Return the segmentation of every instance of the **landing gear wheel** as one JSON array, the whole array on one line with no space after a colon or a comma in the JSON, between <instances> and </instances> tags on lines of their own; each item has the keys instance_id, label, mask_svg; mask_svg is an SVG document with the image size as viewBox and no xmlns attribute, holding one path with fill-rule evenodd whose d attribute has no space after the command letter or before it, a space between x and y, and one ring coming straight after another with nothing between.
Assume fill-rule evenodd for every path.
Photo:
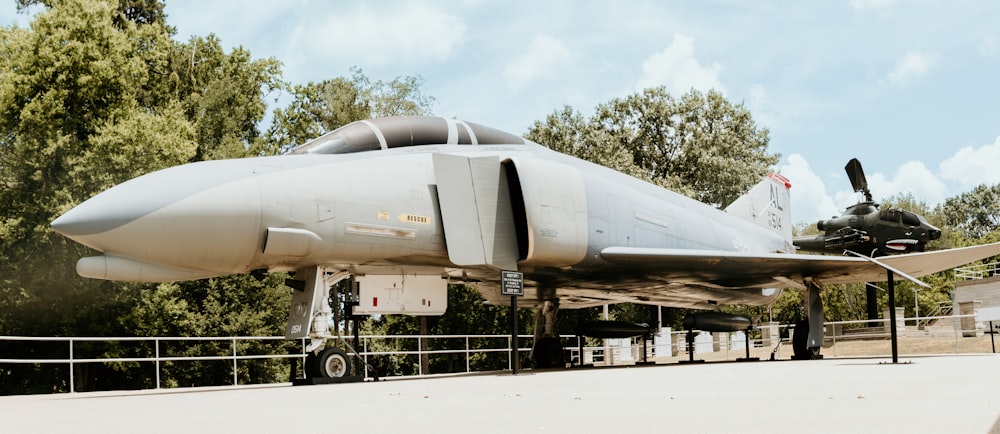
<instances>
[{"instance_id":1,"label":"landing gear wheel","mask_svg":"<svg viewBox=\"0 0 1000 434\"><path fill-rule=\"evenodd\" d=\"M562 343L559 338L553 337L546 337L538 340L535 344L533 355L535 366L539 368L549 368L562 367L564 364Z\"/></svg>"},{"instance_id":2,"label":"landing gear wheel","mask_svg":"<svg viewBox=\"0 0 1000 434\"><path fill-rule=\"evenodd\" d=\"M338 378L346 376L350 371L351 366L350 361L345 352L338 348L326 348L317 355L308 355L305 367L308 376L312 378Z\"/></svg>"},{"instance_id":3,"label":"landing gear wheel","mask_svg":"<svg viewBox=\"0 0 1000 434\"><path fill-rule=\"evenodd\" d=\"M792 358L796 360L812 360L813 352L807 347L809 330L809 322L804 320L795 323L795 326L792 339L793 354Z\"/></svg>"},{"instance_id":4,"label":"landing gear wheel","mask_svg":"<svg viewBox=\"0 0 1000 434\"><path fill-rule=\"evenodd\" d=\"M303 364L303 372L306 378L314 378L313 372L315 371L316 359L317 358L315 353L311 352L307 354Z\"/></svg>"}]
</instances>

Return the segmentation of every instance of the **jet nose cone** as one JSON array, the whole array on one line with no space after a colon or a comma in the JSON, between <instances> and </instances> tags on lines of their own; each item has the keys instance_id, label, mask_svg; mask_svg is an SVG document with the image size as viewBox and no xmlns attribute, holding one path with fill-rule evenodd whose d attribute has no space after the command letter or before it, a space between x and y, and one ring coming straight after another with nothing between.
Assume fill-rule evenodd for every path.
<instances>
[{"instance_id":1,"label":"jet nose cone","mask_svg":"<svg viewBox=\"0 0 1000 434\"><path fill-rule=\"evenodd\" d=\"M108 254L140 260L155 265L230 272L237 269L251 257L260 234L260 191L253 164L247 160L219 160L183 165L148 174L121 184L91 198L51 222L52 229L78 242Z\"/></svg>"},{"instance_id":2,"label":"jet nose cone","mask_svg":"<svg viewBox=\"0 0 1000 434\"><path fill-rule=\"evenodd\" d=\"M50 227L56 232L68 237L77 233L81 232L85 223L79 219L72 215L72 209L71 211L57 218L50 223Z\"/></svg>"},{"instance_id":3,"label":"jet nose cone","mask_svg":"<svg viewBox=\"0 0 1000 434\"><path fill-rule=\"evenodd\" d=\"M69 233L73 232L73 227L77 225L77 223L74 219L66 217L66 214L62 214L64 215L58 217L50 223L50 227L57 232L64 235L68 235Z\"/></svg>"},{"instance_id":4,"label":"jet nose cone","mask_svg":"<svg viewBox=\"0 0 1000 434\"><path fill-rule=\"evenodd\" d=\"M75 240L80 236L105 232L126 223L135 217L134 212L120 206L122 204L112 200L98 200L99 195L68 211L50 223L52 229L61 234Z\"/></svg>"}]
</instances>

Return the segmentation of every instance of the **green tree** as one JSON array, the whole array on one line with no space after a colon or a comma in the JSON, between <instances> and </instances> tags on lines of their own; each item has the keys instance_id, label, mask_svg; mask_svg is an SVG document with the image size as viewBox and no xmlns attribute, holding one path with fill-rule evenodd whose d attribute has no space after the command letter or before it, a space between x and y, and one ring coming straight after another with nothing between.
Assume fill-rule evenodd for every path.
<instances>
[{"instance_id":1,"label":"green tree","mask_svg":"<svg viewBox=\"0 0 1000 434\"><path fill-rule=\"evenodd\" d=\"M626 141L616 139L612 133L600 127L596 122L586 119L577 111L569 106L564 106L562 110L558 110L547 116L544 120L536 121L524 137L557 151L581 158L650 182L656 182L648 173L635 163L633 154Z\"/></svg>"},{"instance_id":2,"label":"green tree","mask_svg":"<svg viewBox=\"0 0 1000 434\"><path fill-rule=\"evenodd\" d=\"M113 185L148 172L194 160L245 156L259 137L258 125L264 116L266 94L280 85L280 71L274 59L253 60L245 49L225 53L214 35L177 44L170 37L173 30L163 24L162 4L156 1L104 2L89 0L47 1L28 28L0 28L0 221L0 317L0 334L120 336L149 331L151 325L177 322L176 334L215 335L239 331L233 324L249 325L247 319L267 315L269 335L284 318L287 302L263 294L288 294L275 279L269 280L266 288L246 284L241 276L179 284L180 292L168 290L149 299L151 286L82 279L74 274L74 261L93 252L50 231L48 223L76 204ZM65 371L22 366L0 371L0 394L67 389ZM141 376L129 374L132 367L125 365L77 365L78 389L133 387ZM100 348L76 348L94 356L125 354L136 349L124 345L111 345ZM242 299L238 302L216 303L193 288L211 288ZM11 345L3 353L44 351ZM178 305L190 308L188 319L176 317ZM95 371L118 370L118 375L94 376ZM67 357L58 348L48 357ZM202 326L187 329L185 320ZM140 305L145 315L133 316ZM100 384L95 378L113 379ZM37 3L23 0L24 7Z\"/></svg>"},{"instance_id":3,"label":"green tree","mask_svg":"<svg viewBox=\"0 0 1000 434\"><path fill-rule=\"evenodd\" d=\"M120 13L114 17L116 25L120 27L124 26L125 22L129 21L135 24L152 24L165 26L165 22L164 3L158 0L119 0L116 5L117 9ZM17 5L17 11L22 12L33 5L43 5L47 7L51 7L57 5L59 1L49 0L15 0Z\"/></svg>"},{"instance_id":4,"label":"green tree","mask_svg":"<svg viewBox=\"0 0 1000 434\"><path fill-rule=\"evenodd\" d=\"M588 120L568 106L535 123L525 136L541 144L635 176L717 206L727 205L763 178L778 160L779 155L767 153L768 130L757 126L750 113L743 105L730 103L720 92L710 91L706 94L693 90L678 100L667 93L665 87L657 87L598 105L592 118Z\"/></svg>"},{"instance_id":5,"label":"green tree","mask_svg":"<svg viewBox=\"0 0 1000 434\"><path fill-rule=\"evenodd\" d=\"M197 147L189 161L244 157L252 154L261 134L258 127L265 114L268 96L285 85L281 80L280 63L274 59L253 59L249 51L239 47L226 54L215 34L204 37L194 36L186 43L172 43L150 68L154 79L141 98L157 105L177 101L183 108L185 116L193 125Z\"/></svg>"},{"instance_id":6,"label":"green tree","mask_svg":"<svg viewBox=\"0 0 1000 434\"><path fill-rule=\"evenodd\" d=\"M944 223L959 230L965 239L976 240L981 239L1000 228L1000 183L992 186L983 184L976 187L972 190L947 199L935 210L944 216Z\"/></svg>"},{"instance_id":7,"label":"green tree","mask_svg":"<svg viewBox=\"0 0 1000 434\"><path fill-rule=\"evenodd\" d=\"M163 283L154 286L146 285L130 289L140 293L140 300L128 314L120 316L118 320L124 327L139 336L271 336L283 334L290 296L289 290L283 286L284 273L274 273L259 281L246 274L208 279L199 281ZM233 384L232 362L227 361L190 361L164 363L161 374L164 387ZM288 381L288 362L279 360L239 361L237 375L239 383L267 383ZM230 341L204 341L186 342L165 340L161 345L160 354L168 356L224 356L232 354L234 349ZM242 355L271 354L286 354L299 348L297 341L237 341L235 351Z\"/></svg>"},{"instance_id":8,"label":"green tree","mask_svg":"<svg viewBox=\"0 0 1000 434\"><path fill-rule=\"evenodd\" d=\"M295 146L354 121L378 117L405 115L428 115L435 98L422 94L423 79L414 76L400 77L388 82L380 80L373 82L357 67L351 69L351 77L340 77L291 87L293 101L286 107L275 111L273 124L266 136L267 149L260 152L281 153Z\"/></svg>"},{"instance_id":9,"label":"green tree","mask_svg":"<svg viewBox=\"0 0 1000 434\"><path fill-rule=\"evenodd\" d=\"M122 30L113 24L118 12L106 3L66 0L39 14L28 29L14 28L0 29L0 70L4 79L0 81L0 132L0 204L0 261L10 264L0 271L4 301L18 308L8 312L3 323L10 324L12 315L37 326L38 318L50 318L50 324L72 324L82 306L52 300L77 297L94 304L115 303L119 296L98 295L106 285L73 277L73 262L88 251L49 231L48 223L66 210L104 188L141 173L184 162L193 155L194 146L188 122L180 114L177 105L144 106L138 97L151 78L147 67L155 56L147 47L170 43L166 33L152 25L140 29L129 21ZM56 326L50 333L58 333L66 327ZM98 328L90 325L77 332Z\"/></svg>"}]
</instances>

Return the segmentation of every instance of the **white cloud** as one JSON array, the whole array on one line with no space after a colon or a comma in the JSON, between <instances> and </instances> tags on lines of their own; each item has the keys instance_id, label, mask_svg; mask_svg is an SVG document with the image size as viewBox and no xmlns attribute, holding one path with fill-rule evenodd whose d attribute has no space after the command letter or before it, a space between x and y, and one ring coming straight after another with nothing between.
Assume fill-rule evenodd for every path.
<instances>
[{"instance_id":1,"label":"white cloud","mask_svg":"<svg viewBox=\"0 0 1000 434\"><path fill-rule=\"evenodd\" d=\"M522 87L539 78L556 76L559 67L569 62L573 56L572 51L559 39L546 35L537 35L528 45L527 50L506 66L503 74L511 87L517 89Z\"/></svg>"},{"instance_id":2,"label":"white cloud","mask_svg":"<svg viewBox=\"0 0 1000 434\"><path fill-rule=\"evenodd\" d=\"M937 63L939 56L935 53L909 53L898 61L894 69L886 75L890 84L895 85L904 85L912 79L926 75L929 70Z\"/></svg>"},{"instance_id":3,"label":"white cloud","mask_svg":"<svg viewBox=\"0 0 1000 434\"><path fill-rule=\"evenodd\" d=\"M715 89L723 93L727 92L719 79L719 74L723 68L719 63L714 62L709 66L702 65L694 55L694 38L685 35L675 34L672 43L664 50L647 58L643 63L643 74L637 84L637 89L665 85L672 95L680 95L688 92L693 88L703 91Z\"/></svg>"},{"instance_id":4,"label":"white cloud","mask_svg":"<svg viewBox=\"0 0 1000 434\"><path fill-rule=\"evenodd\" d=\"M945 184L920 161L909 161L899 167L891 180L881 173L877 173L868 176L869 186L876 201L898 194L911 193L917 201L925 202L931 207L945 200L947 188Z\"/></svg>"},{"instance_id":5,"label":"white cloud","mask_svg":"<svg viewBox=\"0 0 1000 434\"><path fill-rule=\"evenodd\" d=\"M787 128L792 119L793 113L801 113L806 110L793 110L788 103L782 104L775 101L769 94L763 85L759 84L755 84L748 90L748 96L747 105L750 109L756 122L760 125L774 130L782 128Z\"/></svg>"},{"instance_id":6,"label":"white cloud","mask_svg":"<svg viewBox=\"0 0 1000 434\"><path fill-rule=\"evenodd\" d=\"M833 198L827 192L823 180L813 172L805 158L799 154L790 154L787 158L786 163L779 168L780 173L791 181L792 185L790 192L791 196L792 218L795 223L811 223L840 214L841 209L836 206Z\"/></svg>"},{"instance_id":7,"label":"white cloud","mask_svg":"<svg viewBox=\"0 0 1000 434\"><path fill-rule=\"evenodd\" d=\"M969 147L962 148L951 157L940 163L940 172L943 179L960 183L965 190L983 184L993 184L1000 183L1000 170L996 167L1000 160L1000 137L997 137L994 143L977 148Z\"/></svg>"},{"instance_id":8,"label":"white cloud","mask_svg":"<svg viewBox=\"0 0 1000 434\"><path fill-rule=\"evenodd\" d=\"M420 3L405 3L397 7L376 10L364 4L346 14L338 14L330 17L317 27L309 29L298 29L299 42L310 45L311 56L337 56L349 58L348 63L359 65L366 63L381 65L393 63L406 63L426 61L439 61L448 58L463 39L466 29L464 22L458 17Z\"/></svg>"}]
</instances>

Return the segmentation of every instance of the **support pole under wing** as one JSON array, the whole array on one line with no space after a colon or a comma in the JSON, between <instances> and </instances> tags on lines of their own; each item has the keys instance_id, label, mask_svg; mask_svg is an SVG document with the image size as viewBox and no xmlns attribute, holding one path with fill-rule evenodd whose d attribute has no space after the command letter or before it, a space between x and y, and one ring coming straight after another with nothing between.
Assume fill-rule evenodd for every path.
<instances>
[{"instance_id":1,"label":"support pole under wing","mask_svg":"<svg viewBox=\"0 0 1000 434\"><path fill-rule=\"evenodd\" d=\"M509 189L505 173L497 156L471 158L462 156L434 153L433 158L437 189L446 243L450 261L460 266L489 265L500 269L517 270L518 249Z\"/></svg>"},{"instance_id":2,"label":"support pole under wing","mask_svg":"<svg viewBox=\"0 0 1000 434\"><path fill-rule=\"evenodd\" d=\"M810 281L807 284L807 288L803 295L809 327L807 342L807 347L814 355L818 355L824 339L824 307L820 296L821 290L820 286L816 282Z\"/></svg>"}]
</instances>

